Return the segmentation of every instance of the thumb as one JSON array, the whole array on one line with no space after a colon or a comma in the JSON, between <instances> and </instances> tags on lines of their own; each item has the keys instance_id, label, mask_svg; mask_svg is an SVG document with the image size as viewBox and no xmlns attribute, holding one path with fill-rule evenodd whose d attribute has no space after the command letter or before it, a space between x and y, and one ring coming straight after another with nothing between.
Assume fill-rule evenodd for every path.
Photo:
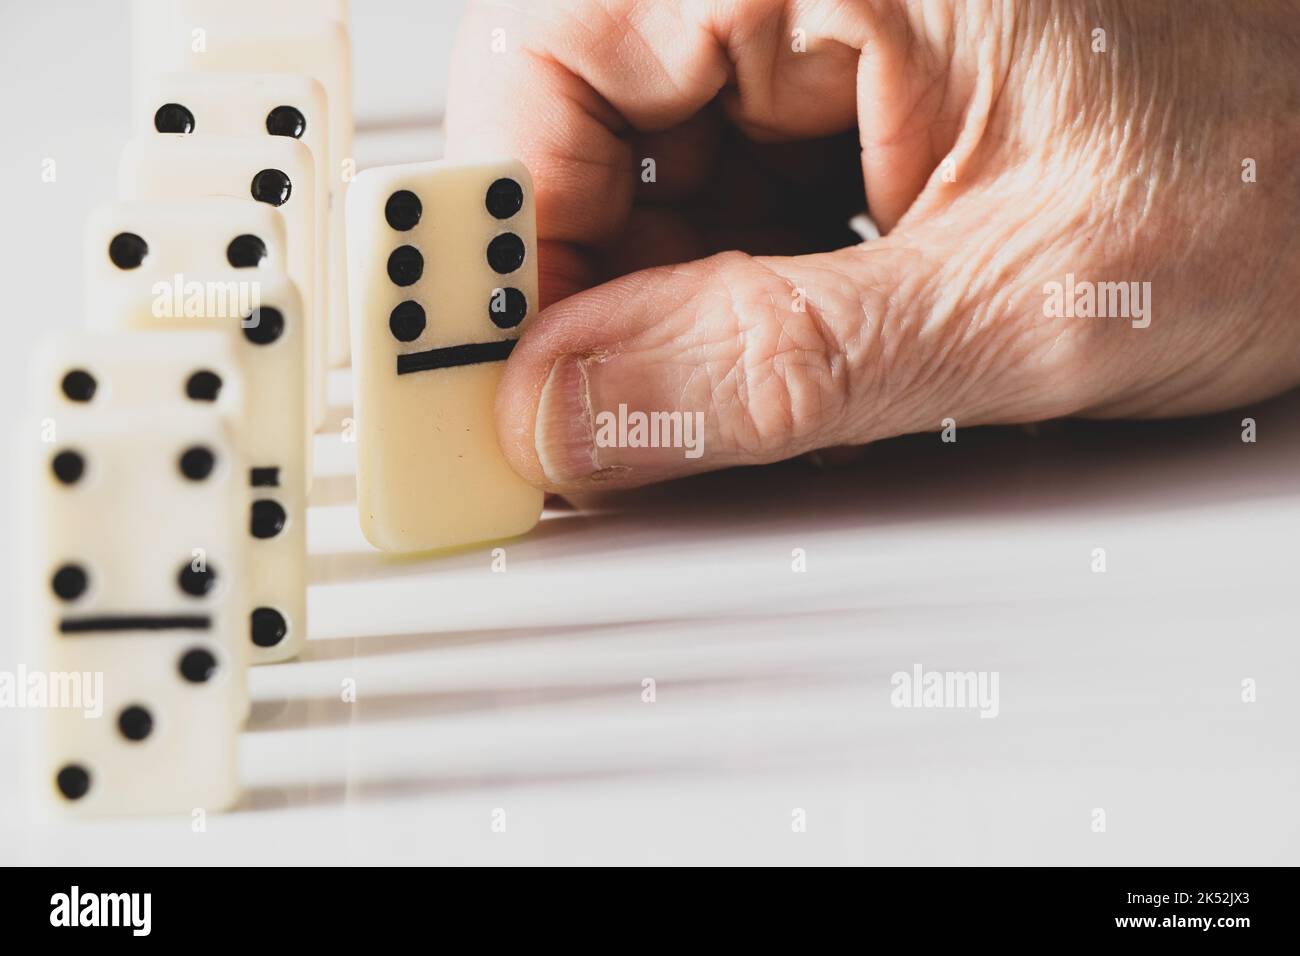
<instances>
[{"instance_id":1,"label":"thumb","mask_svg":"<svg viewBox=\"0 0 1300 956\"><path fill-rule=\"evenodd\" d=\"M632 486L718 468L774 462L827 446L868 442L885 436L940 428L944 417L1009 415L993 396L1025 393L1022 384L996 381L992 366L1016 351L989 343L990 334L972 335L972 322L959 302L935 303L937 266L920 249L934 248L898 232L870 244L801 258L757 258L733 252L700 261L635 273L570 297L539 314L507 365L497 399L498 429L504 451L516 470L535 485L570 494L594 486ZM970 386L978 374L979 394Z\"/></svg>"}]
</instances>

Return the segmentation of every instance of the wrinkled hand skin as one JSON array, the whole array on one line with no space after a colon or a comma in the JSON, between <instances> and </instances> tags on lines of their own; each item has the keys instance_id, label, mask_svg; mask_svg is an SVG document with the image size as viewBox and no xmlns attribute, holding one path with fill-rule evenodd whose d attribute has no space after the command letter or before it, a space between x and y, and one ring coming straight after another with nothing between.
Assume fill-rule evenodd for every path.
<instances>
[{"instance_id":1,"label":"wrinkled hand skin","mask_svg":"<svg viewBox=\"0 0 1300 956\"><path fill-rule=\"evenodd\" d=\"M1244 405L1300 384L1300 3L1295 0L931 0L518 0L472 3L457 44L447 122L449 158L520 156L537 183L544 306L507 365L496 408L501 442L514 468L535 484L559 492L639 484L702 470L776 461L821 448L958 425L1030 422L1070 415L1107 418L1184 416ZM703 412L704 455L691 461L679 449L593 448L593 416L622 404L633 410ZM1136 329L1126 318L1047 318L1044 285L1076 280L1151 283L1150 326ZM885 237L865 245L844 237L843 224L868 204ZM643 159L655 159L657 182L642 182ZM1257 182L1242 182L1246 159L1255 160ZM791 50L795 30L805 31L806 53ZM1095 29L1105 30L1106 53L1093 52Z\"/></svg>"}]
</instances>

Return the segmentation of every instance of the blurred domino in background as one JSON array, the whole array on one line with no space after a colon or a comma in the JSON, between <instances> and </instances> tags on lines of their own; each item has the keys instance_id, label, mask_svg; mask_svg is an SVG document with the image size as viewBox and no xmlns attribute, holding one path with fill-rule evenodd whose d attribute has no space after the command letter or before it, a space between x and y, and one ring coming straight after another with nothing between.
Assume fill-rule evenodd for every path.
<instances>
[{"instance_id":1,"label":"blurred domino in background","mask_svg":"<svg viewBox=\"0 0 1300 956\"><path fill-rule=\"evenodd\" d=\"M309 149L294 139L272 136L253 138L196 133L187 135L160 135L139 137L131 141L123 151L119 171L119 192L122 199L191 199L212 195L253 198L277 209L284 217L287 238L289 274L299 289L310 323L317 314L316 197L314 186L314 161ZM310 376L303 388L316 422L324 419L324 388ZM207 230L206 222L193 223L194 231Z\"/></svg>"},{"instance_id":2,"label":"blurred domino in background","mask_svg":"<svg viewBox=\"0 0 1300 956\"><path fill-rule=\"evenodd\" d=\"M343 233L344 191L352 175L353 137L351 59L347 4L336 0L294 0L272 4L251 0L133 0L133 18L136 114L148 109L152 76L177 72L256 74L293 74L317 81L326 95L328 113L327 190L329 215L329 355L334 365L347 363L348 337L345 242Z\"/></svg>"},{"instance_id":3,"label":"blurred domino in background","mask_svg":"<svg viewBox=\"0 0 1300 956\"><path fill-rule=\"evenodd\" d=\"M250 605L246 637L251 664L265 664L290 659L300 654L307 634L306 577L307 544L306 413L304 394L306 319L298 292L287 277L273 272L256 277L255 304L242 303L241 272L186 275L191 284L211 296L199 314L188 300L184 312L159 310L156 292L143 283L100 301L92 312L92 327L113 331L149 330L169 331L179 336L220 334L227 340L243 377L246 415L239 424L247 459L245 513L239 527L249 535L246 577Z\"/></svg>"},{"instance_id":4,"label":"blurred domino in background","mask_svg":"<svg viewBox=\"0 0 1300 956\"><path fill-rule=\"evenodd\" d=\"M313 294L317 309L306 335L313 395L313 425L322 424L326 402L326 377L328 370L330 290L330 197L327 160L328 120L324 90L310 77L281 74L217 74L171 73L149 77L136 104L136 125L141 136L201 133L256 139L271 136L297 140L311 151L314 172L316 284Z\"/></svg>"}]
</instances>

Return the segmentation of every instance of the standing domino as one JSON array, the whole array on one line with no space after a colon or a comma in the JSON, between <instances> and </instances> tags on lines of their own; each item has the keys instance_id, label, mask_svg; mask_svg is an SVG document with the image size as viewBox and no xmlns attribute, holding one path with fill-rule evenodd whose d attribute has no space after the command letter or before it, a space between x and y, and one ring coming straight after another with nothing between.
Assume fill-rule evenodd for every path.
<instances>
[{"instance_id":1,"label":"standing domino","mask_svg":"<svg viewBox=\"0 0 1300 956\"><path fill-rule=\"evenodd\" d=\"M251 664L265 664L297 657L306 641L306 412L304 396L305 324L299 293L285 276L267 273L256 277L256 309L240 309L239 296L227 292L242 280L238 272L187 276L199 289L220 290L203 309L168 315L145 282L100 300L91 311L91 325L109 330L169 330L177 336L223 334L240 362L248 413L243 429L243 444L248 462L246 516L239 526L249 533L248 595L250 602L248 639Z\"/></svg>"},{"instance_id":2,"label":"standing domino","mask_svg":"<svg viewBox=\"0 0 1300 956\"><path fill-rule=\"evenodd\" d=\"M422 164L378 168L362 172L348 193L351 308L358 449L358 505L363 532L373 545L387 551L419 551L445 548L520 534L534 527L540 516L544 494L526 483L507 464L498 443L492 408L503 365L538 301L535 219L531 178L520 162L472 165Z\"/></svg>"},{"instance_id":3,"label":"standing domino","mask_svg":"<svg viewBox=\"0 0 1300 956\"><path fill-rule=\"evenodd\" d=\"M347 360L348 334L345 243L343 229L344 194L351 174L353 128L350 50L346 5L330 0L313 6L309 0L298 0L282 6L258 0L135 0L132 11L137 98L143 95L150 76L176 72L268 74L292 74L313 78L323 89L327 98L329 143L327 192L330 198L329 297L330 356L336 365Z\"/></svg>"},{"instance_id":4,"label":"standing domino","mask_svg":"<svg viewBox=\"0 0 1300 956\"><path fill-rule=\"evenodd\" d=\"M243 579L245 541L238 532L243 464L225 413L240 401L238 376L222 335L177 342L170 336L81 337L55 342L36 366L30 466L27 470L30 533L32 615L27 632L40 667L50 674L102 674L102 715L97 718L75 709L51 708L42 712L37 789L53 805L77 815L177 812L228 807L237 797L235 738L247 705Z\"/></svg>"},{"instance_id":5,"label":"standing domino","mask_svg":"<svg viewBox=\"0 0 1300 956\"><path fill-rule=\"evenodd\" d=\"M133 139L122 152L119 174L119 189L122 199L190 199L211 195L253 198L278 209L284 218L288 240L289 274L301 292L310 338L312 328L317 328L318 286L316 243L316 202L313 158L309 149L294 139L274 136L252 139L197 133L185 135L156 135ZM324 379L310 376L305 386L314 426L324 421Z\"/></svg>"},{"instance_id":6,"label":"standing domino","mask_svg":"<svg viewBox=\"0 0 1300 956\"><path fill-rule=\"evenodd\" d=\"M137 107L136 125L141 135L202 133L246 137L279 136L300 141L310 149L314 160L317 294L316 326L308 332L312 369L320 410L324 410L329 363L330 263L330 208L328 151L328 119L325 92L311 77L277 74L166 73L145 79Z\"/></svg>"},{"instance_id":7,"label":"standing domino","mask_svg":"<svg viewBox=\"0 0 1300 956\"><path fill-rule=\"evenodd\" d=\"M283 218L275 208L253 200L218 196L191 200L145 200L111 203L96 209L89 218L85 234L86 312L92 327L105 320L103 304L153 293L152 309L156 315L182 315L214 307L220 312L250 311L263 278L287 272L287 243ZM304 423L303 441L306 452L303 471L310 491L312 435ZM234 269L219 286L194 286L194 276L208 276ZM294 377L305 383L306 364Z\"/></svg>"}]
</instances>

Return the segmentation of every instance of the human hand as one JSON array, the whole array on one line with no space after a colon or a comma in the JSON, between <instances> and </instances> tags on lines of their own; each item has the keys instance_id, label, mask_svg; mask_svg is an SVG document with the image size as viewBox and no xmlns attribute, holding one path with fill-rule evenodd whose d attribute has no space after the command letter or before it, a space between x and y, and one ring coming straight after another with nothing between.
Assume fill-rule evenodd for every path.
<instances>
[{"instance_id":1,"label":"human hand","mask_svg":"<svg viewBox=\"0 0 1300 956\"><path fill-rule=\"evenodd\" d=\"M1005 0L538 0L526 4L474 0L464 19L453 66L447 121L448 157L519 156L536 178L543 306L507 366L496 405L501 444L514 467L533 483L558 492L637 484L714 468L777 461L812 450L957 425L1028 422L1063 416L1160 417L1210 412L1263 398L1300 382L1300 11L1297 0ZM689 459L680 448L594 447L597 415L629 410L703 413L703 456ZM1118 282L1135 294L1125 310L1116 287L1100 291L1123 316L1085 318L1084 288ZM886 236L851 246L843 225L867 204ZM656 182L643 182L644 160L653 159Z\"/></svg>"}]
</instances>

